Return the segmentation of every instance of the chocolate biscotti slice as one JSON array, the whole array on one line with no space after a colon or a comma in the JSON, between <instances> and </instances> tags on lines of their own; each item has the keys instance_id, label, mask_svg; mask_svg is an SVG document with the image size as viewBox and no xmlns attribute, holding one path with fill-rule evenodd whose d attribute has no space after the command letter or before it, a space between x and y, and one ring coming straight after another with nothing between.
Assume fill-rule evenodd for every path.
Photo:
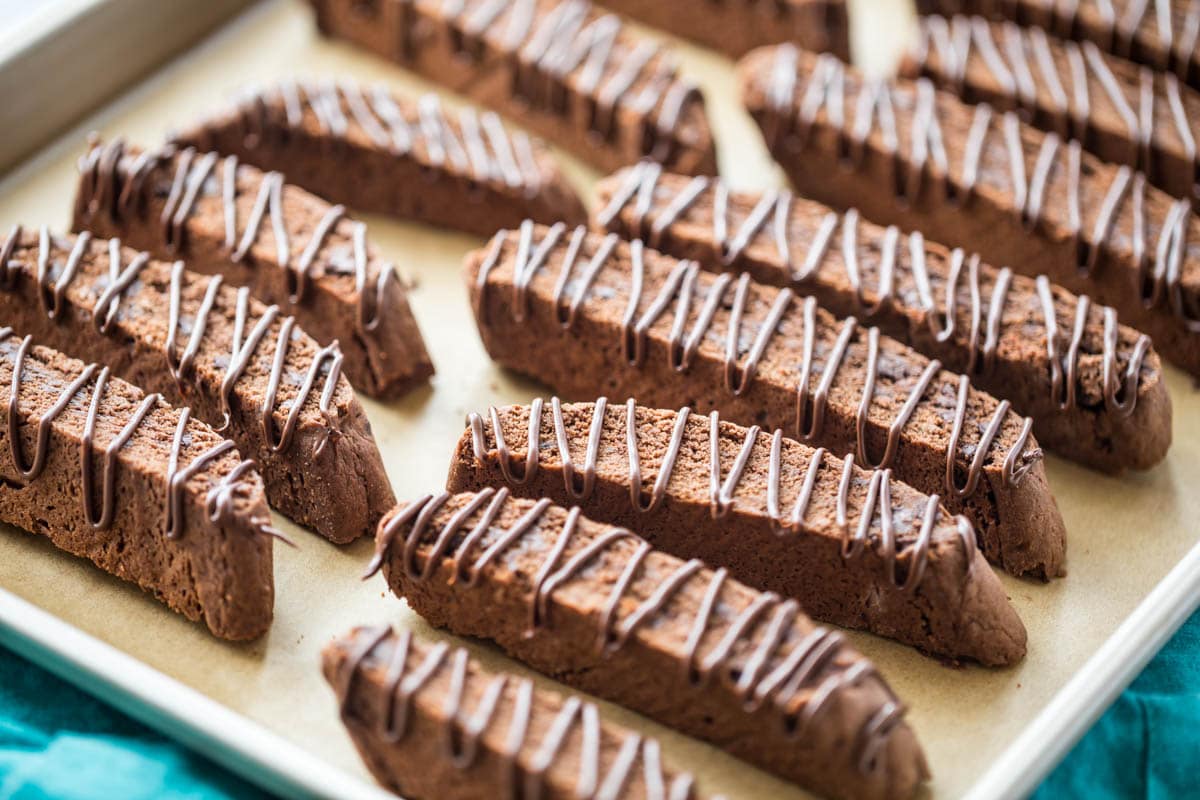
<instances>
[{"instance_id":1,"label":"chocolate biscotti slice","mask_svg":"<svg viewBox=\"0 0 1200 800\"><path fill-rule=\"evenodd\" d=\"M518 499L491 489L478 493L430 495L395 510L380 524L372 570L381 566L391 588L431 624L460 634L491 639L514 657L559 680L639 712L825 796L841 798L909 798L929 774L918 742L903 718L905 709L871 662L852 649L840 633L813 624L794 601L748 588L721 571L659 552L630 531L596 523L546 500Z\"/></svg>"},{"instance_id":2,"label":"chocolate biscotti slice","mask_svg":"<svg viewBox=\"0 0 1200 800\"><path fill-rule=\"evenodd\" d=\"M1140 169L1155 186L1195 204L1200 200L1200 157L1197 152L1196 121L1200 119L1200 93L1175 77L1103 52L1092 42L1077 43L1049 37L1042 28L1022 28L1012 23L988 23L983 17L931 17L922 19L918 44L903 63L900 73L910 78L926 77L971 103L985 102L998 111L1017 110L1022 118L1044 130L1079 140L1085 149L1106 161Z\"/></svg>"},{"instance_id":3,"label":"chocolate biscotti slice","mask_svg":"<svg viewBox=\"0 0 1200 800\"><path fill-rule=\"evenodd\" d=\"M1095 44L1105 51L1162 70L1171 72L1193 87L1200 88L1200 0L1032 0L916 0L918 13L943 15L978 14L999 20L1011 20L1023 25L1041 27L1057 36Z\"/></svg>"},{"instance_id":4,"label":"chocolate biscotti slice","mask_svg":"<svg viewBox=\"0 0 1200 800\"><path fill-rule=\"evenodd\" d=\"M109 368L77 361L4 327L0 329L0 383L7 397L7 423L0 430L0 520L48 538L56 547L93 562L102 570L135 584L187 619L204 623L215 636L231 640L254 639L269 630L274 598L270 515L263 496L263 483L252 461L242 459L234 444L182 410L113 376Z\"/></svg>"},{"instance_id":5,"label":"chocolate biscotti slice","mask_svg":"<svg viewBox=\"0 0 1200 800\"><path fill-rule=\"evenodd\" d=\"M599 185L594 225L629 238L642 238L650 246L679 258L691 258L709 271L748 271L755 280L809 294L835 314L865 319L953 371L968 375L979 388L1013 402L1016 411L1034 418L1036 436L1045 447L1090 466L1111 471L1149 468L1163 459L1171 441L1171 406L1160 364L1148 337L1118 323L1116 312L1047 282L989 266L978 258L925 241L921 235L861 222L855 210L841 216L826 206L779 191L752 193L732 192L720 181L663 174L659 166L648 162L609 177Z\"/></svg>"},{"instance_id":6,"label":"chocolate biscotti slice","mask_svg":"<svg viewBox=\"0 0 1200 800\"><path fill-rule=\"evenodd\" d=\"M696 42L732 57L738 57L759 46L790 42L815 52L829 52L844 60L850 61L850 29L846 0L782 0L767 2L756 0L739 0L697 3L686 0L659 0L655 2L640 0L603 0L602 5L628 17Z\"/></svg>"},{"instance_id":7,"label":"chocolate biscotti slice","mask_svg":"<svg viewBox=\"0 0 1200 800\"><path fill-rule=\"evenodd\" d=\"M740 63L743 96L775 156L800 193L839 209L856 208L869 220L921 232L932 240L980 254L985 260L1034 276L1044 275L1070 290L1116 308L1124 322L1150 335L1159 354L1195 374L1200 374L1200 262L1190 243L1200 242L1200 226L1186 202L1149 185L1143 173L1098 160L1080 145L1022 123L1014 112L1001 114L984 105L971 106L923 81L874 82L831 58L817 58L790 46L757 50Z\"/></svg>"},{"instance_id":8,"label":"chocolate biscotti slice","mask_svg":"<svg viewBox=\"0 0 1200 800\"><path fill-rule=\"evenodd\" d=\"M487 416L471 414L452 461L446 489L457 492L504 486L518 496L549 499L563 506L577 504L590 519L630 528L663 552L724 568L745 584L794 599L814 618L845 627L860 628L906 643L938 657L1001 666L1018 662L1025 654L1026 634L1000 583L977 550L974 531L964 518L946 513L937 495L926 496L893 479L890 470L865 470L855 466L853 453L843 460L755 426L749 429L683 409L668 411L606 402L563 404L555 397L551 402L491 409Z\"/></svg>"},{"instance_id":9,"label":"chocolate biscotti slice","mask_svg":"<svg viewBox=\"0 0 1200 800\"><path fill-rule=\"evenodd\" d=\"M232 284L249 287L256 299L285 308L319 344L340 346L347 378L367 395L392 399L427 381L434 370L402 284L392 265L383 261L368 240L365 224L349 218L343 206L331 204L285 181L279 172L264 173L229 156L172 147L140 152L118 140L106 145L94 143L81 161L73 225L76 231L88 230L101 237L116 237L163 260L185 259L190 271L221 276Z\"/></svg>"},{"instance_id":10,"label":"chocolate biscotti slice","mask_svg":"<svg viewBox=\"0 0 1200 800\"><path fill-rule=\"evenodd\" d=\"M667 48L630 30L617 15L606 13L585 0L465 0L449 3L438 0L311 0L322 33L353 42L514 119L601 170L610 171L648 157L686 174L715 174L716 166L714 143L699 89L680 75L675 56Z\"/></svg>"},{"instance_id":11,"label":"chocolate biscotti slice","mask_svg":"<svg viewBox=\"0 0 1200 800\"><path fill-rule=\"evenodd\" d=\"M329 200L362 211L393 215L486 236L530 217L541 222L582 222L586 214L582 204L545 145L522 132L508 129L494 112L479 112L469 107L447 113L435 93L412 99L393 93L381 84L365 87L348 80L293 81L242 91L232 105L171 136L176 145L234 156L261 169L283 172L291 182Z\"/></svg>"},{"instance_id":12,"label":"chocolate biscotti slice","mask_svg":"<svg viewBox=\"0 0 1200 800\"><path fill-rule=\"evenodd\" d=\"M411 800L473 800L491 797L517 797L574 800L581 798L695 800L701 797L691 776L664 763L659 743L605 719L595 704L575 696L536 687L530 679L485 668L463 648L423 641L408 631L396 632L386 627L356 628L327 645L322 652L323 674L336 692L341 718L365 764L381 784Z\"/></svg>"},{"instance_id":13,"label":"chocolate biscotti slice","mask_svg":"<svg viewBox=\"0 0 1200 800\"><path fill-rule=\"evenodd\" d=\"M230 439L260 466L269 503L284 515L340 544L370 532L395 501L369 423L352 387L341 374L342 356L336 345L320 346L276 306L265 306L251 298L248 288L234 289L218 275L203 276L121 247L116 240L100 241L87 232L72 237L23 232L18 225L2 242L0 260L6 267L0 287L0 315L14 328L73 356L110 365L114 373L147 391L159 392L175 404L190 406L193 413Z\"/></svg>"},{"instance_id":14,"label":"chocolate biscotti slice","mask_svg":"<svg viewBox=\"0 0 1200 800\"><path fill-rule=\"evenodd\" d=\"M926 494L942 494L951 512L964 514L976 528L985 556L1013 573L1053 577L1064 572L1065 527L1046 482L1042 453L1031 433L1032 421L1012 413L1009 401L999 401L906 346L851 318L839 319L791 290L758 285L745 272L738 278L704 272L695 262L679 261L617 237L529 224L514 232L499 232L489 246L466 256L465 270L478 327L488 353L500 364L540 380L571 401L600 397L635 398L643 405L664 408L687 406L704 415L716 409L729 421L770 429L838 454L855 453L859 466L892 469L895 476Z\"/></svg>"}]
</instances>

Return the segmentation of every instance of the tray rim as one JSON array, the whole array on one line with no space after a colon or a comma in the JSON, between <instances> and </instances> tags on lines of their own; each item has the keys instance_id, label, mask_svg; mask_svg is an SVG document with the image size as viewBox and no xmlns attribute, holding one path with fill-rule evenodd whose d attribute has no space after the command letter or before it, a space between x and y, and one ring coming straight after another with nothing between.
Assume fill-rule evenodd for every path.
<instances>
[{"instance_id":1,"label":"tray rim","mask_svg":"<svg viewBox=\"0 0 1200 800\"><path fill-rule=\"evenodd\" d=\"M397 795L336 767L223 704L145 664L133 656L86 633L7 590L0 588L0 644L111 706L201 754L253 784L278 796L362 800L396 800Z\"/></svg>"},{"instance_id":2,"label":"tray rim","mask_svg":"<svg viewBox=\"0 0 1200 800\"><path fill-rule=\"evenodd\" d=\"M320 754L302 748L233 709L0 587L0 645L153 729L214 761L259 788L280 796L366 800L395 800L399 796L325 761ZM1195 610L1200 609L1200 546L1197 542L1152 589L964 795L965 800L988 800L1029 796ZM55 37L103 4L105 0L64 0L57 13L15 30L24 35L0 54L0 77L18 58L48 50ZM56 153L82 120L70 119L48 132L42 146L0 168L0 193ZM182 57L244 16L263 8L254 0L222 0L230 4L217 13L221 20L174 53L172 58ZM100 113L125 98L164 64L140 74L126 74L114 94L85 114ZM131 7L146 0L120 0Z\"/></svg>"},{"instance_id":3,"label":"tray rim","mask_svg":"<svg viewBox=\"0 0 1200 800\"><path fill-rule=\"evenodd\" d=\"M43 668L167 736L204 755L266 791L287 796L357 800L396 800L397 796L325 762L319 755L301 748L229 708L0 587L0 643ZM965 800L985 800L1024 797L1032 792L1200 604L1200 547L1198 543L1183 557L1060 690L1035 719L968 791Z\"/></svg>"}]
</instances>

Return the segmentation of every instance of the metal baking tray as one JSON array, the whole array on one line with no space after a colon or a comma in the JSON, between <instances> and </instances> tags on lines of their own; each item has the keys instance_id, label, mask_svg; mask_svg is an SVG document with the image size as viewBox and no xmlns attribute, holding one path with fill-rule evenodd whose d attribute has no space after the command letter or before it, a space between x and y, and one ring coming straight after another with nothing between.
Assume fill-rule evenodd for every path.
<instances>
[{"instance_id":1,"label":"metal baking tray","mask_svg":"<svg viewBox=\"0 0 1200 800\"><path fill-rule=\"evenodd\" d=\"M335 702L319 671L319 649L355 624L391 623L433 633L376 579L358 579L372 543L337 548L276 518L301 549L276 548L276 619L269 636L248 645L223 644L129 586L19 530L0 529L0 642L261 785L287 796L374 798L390 796L374 786L338 721ZM1190 378L1172 368L1167 375L1175 409L1175 443L1166 462L1148 473L1109 478L1050 457L1047 470L1069 530L1069 576L1047 585L1002 578L1029 631L1029 656L1013 670L951 669L896 643L852 632L852 642L875 661L911 708L909 716L928 754L934 775L931 797L1019 797L1033 788L1200 602L1200 424L1200 400ZM317 35L310 10L299 0L267 0L230 19L213 36L137 83L0 180L0 229L17 222L63 229L68 224L78 158L89 130L150 145L245 85L287 75L344 74L413 90L429 88L398 68ZM461 257L482 240L368 216L372 237L417 283L412 304L440 372L431 385L392 405L364 402L398 496L405 500L437 487L468 412L496 403L528 402L541 388L505 373L490 362L477 339L460 273ZM751 120L741 111L728 59L679 42L684 69L706 90L724 175L735 187L783 186ZM630 712L601 703L615 719L660 738L669 758L695 773L703 789L736 797L802 798L806 794L700 742L679 736ZM851 0L857 14L856 45L878 67L895 53L912 21L904 0ZM138 28L110 25L102 31L116 51L138 47ZM485 644L466 642L485 662L527 672ZM597 175L564 155L569 176L586 192ZM64 15L63 22L88 27L87 16ZM37 40L23 54L36 56Z\"/></svg>"}]
</instances>

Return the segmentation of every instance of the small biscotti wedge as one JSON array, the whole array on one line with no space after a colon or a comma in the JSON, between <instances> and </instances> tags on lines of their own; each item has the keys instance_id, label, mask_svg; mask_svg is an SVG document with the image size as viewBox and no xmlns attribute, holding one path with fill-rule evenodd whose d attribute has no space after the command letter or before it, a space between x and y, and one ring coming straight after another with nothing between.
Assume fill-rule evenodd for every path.
<instances>
[{"instance_id":1,"label":"small biscotti wedge","mask_svg":"<svg viewBox=\"0 0 1200 800\"><path fill-rule=\"evenodd\" d=\"M921 748L903 718L904 708L872 663L851 648L840 633L812 624L794 601L750 589L718 571L656 551L629 530L598 524L546 500L518 499L491 489L478 493L429 495L394 511L380 526L372 569L382 568L390 586L430 623L460 634L491 639L514 657L563 682L628 707L825 796L841 798L909 798L928 774Z\"/></svg>"},{"instance_id":2,"label":"small biscotti wedge","mask_svg":"<svg viewBox=\"0 0 1200 800\"><path fill-rule=\"evenodd\" d=\"M333 206L302 189L286 184L282 175L238 163L239 158L170 147L154 151L130 150L119 140L106 145L95 143L80 162L80 180L73 221L75 231L88 230L101 237L116 237L163 260L185 259L189 271L221 276L232 284L249 287L256 299L285 308L322 345L338 344L344 354L344 371L355 386L373 397L394 398L427 381L434 370L402 285L391 264L383 262L367 239L366 226L348 217L343 206Z\"/></svg>"},{"instance_id":3,"label":"small biscotti wedge","mask_svg":"<svg viewBox=\"0 0 1200 800\"><path fill-rule=\"evenodd\" d=\"M800 193L839 209L856 208L871 221L919 231L932 240L980 254L985 260L1034 276L1043 275L1069 289L1117 309L1125 323L1150 335L1159 354L1195 374L1200 374L1200 255L1192 252L1200 237L1200 224L1191 213L1189 201L1171 198L1129 167L1108 164L1083 151L1081 145L1023 124L1014 112L999 114L985 105L971 106L923 81L872 82L834 59L813 57L791 46L756 50L739 64L744 101L762 129L768 145Z\"/></svg>"},{"instance_id":4,"label":"small biscotti wedge","mask_svg":"<svg viewBox=\"0 0 1200 800\"><path fill-rule=\"evenodd\" d=\"M666 408L688 406L705 415L716 409L729 421L766 428L839 454L854 453L859 466L892 469L896 478L927 494L942 494L951 512L965 514L977 530L986 557L1013 573L1052 577L1063 574L1065 553L1065 527L1046 482L1042 453L1031 433L1032 421L1012 413L1009 401L998 401L906 346L851 318L839 319L791 290L758 285L747 276L716 275L617 237L529 224L514 232L499 232L489 246L466 256L465 270L479 331L488 352L500 364L538 379L568 399L633 398L648 406Z\"/></svg>"},{"instance_id":5,"label":"small biscotti wedge","mask_svg":"<svg viewBox=\"0 0 1200 800\"><path fill-rule=\"evenodd\" d=\"M111 375L109 368L83 363L14 335L10 327L0 328L0 383L7 397L7 423L0 431L0 520L48 538L55 546L139 587L191 621L203 622L216 637L232 640L253 639L269 630L273 613L272 539L275 535L263 494L263 484L252 461L243 460L233 444L182 410Z\"/></svg>"},{"instance_id":6,"label":"small biscotti wedge","mask_svg":"<svg viewBox=\"0 0 1200 800\"><path fill-rule=\"evenodd\" d=\"M252 299L247 288L234 289L217 276L201 276L183 269L183 263L167 264L84 233L73 237L23 233L18 225L0 245L0 262L6 265L0 290L0 315L15 329L74 356L110 365L114 373L148 391L157 391L178 405L189 405L195 415L235 442L243 454L256 460L262 473L268 500L282 514L340 544L372 532L379 519L395 502L368 420L351 386L340 373L342 357L336 345L322 347L301 330L294 318Z\"/></svg>"},{"instance_id":7,"label":"small biscotti wedge","mask_svg":"<svg viewBox=\"0 0 1200 800\"><path fill-rule=\"evenodd\" d=\"M861 222L856 211L841 215L820 204L777 191L760 194L732 192L716 180L662 174L659 165L644 162L600 183L594 224L677 257L695 259L706 271L745 270L756 280L810 294L834 314L865 319L953 371L969 375L976 386L1013 403L1017 412L1034 418L1036 438L1049 449L1093 467L1109 471L1149 468L1163 459L1171 441L1171 406L1160 364L1148 337L1118 323L1116 312L1052 284L987 265L978 258L925 241L921 235Z\"/></svg>"},{"instance_id":8,"label":"small biscotti wedge","mask_svg":"<svg viewBox=\"0 0 1200 800\"><path fill-rule=\"evenodd\" d=\"M1200 89L1200 0L1064 0L916 0L919 14L981 14L994 19L1015 21L1023 25L1038 26L1058 36L1096 44L1103 50L1161 70L1173 72L1183 81Z\"/></svg>"},{"instance_id":9,"label":"small biscotti wedge","mask_svg":"<svg viewBox=\"0 0 1200 800\"><path fill-rule=\"evenodd\" d=\"M411 800L474 800L491 797L517 797L574 800L581 798L700 800L691 775L664 764L659 743L605 719L595 704L574 696L536 687L530 679L486 669L464 649L420 640L407 631L359 627L329 644L322 653L323 673L337 695L341 718L366 766L381 784Z\"/></svg>"},{"instance_id":10,"label":"small biscotti wedge","mask_svg":"<svg viewBox=\"0 0 1200 800\"><path fill-rule=\"evenodd\" d=\"M551 402L491 409L486 418L472 413L452 461L447 487L452 493L504 486L518 496L550 499L563 506L577 504L590 519L631 528L661 551L724 568L747 585L795 599L814 618L845 627L860 628L909 644L935 656L999 666L1014 663L1024 657L1026 634L998 579L977 550L974 531L964 518L949 515L934 494L928 497L893 479L889 470L864 470L854 466L853 454L843 460L756 427L748 429L684 409L669 411L606 402L562 405L556 397Z\"/></svg>"},{"instance_id":11,"label":"small biscotti wedge","mask_svg":"<svg viewBox=\"0 0 1200 800\"><path fill-rule=\"evenodd\" d=\"M480 113L468 106L457 112L445 112L436 93L409 100L379 84L365 88L349 80L289 81L274 86L245 90L232 105L172 136L176 145L232 155L261 169L283 172L291 182L326 199L358 210L397 216L486 236L528 218L547 223L584 221L585 209L544 144L519 131L507 129L494 112Z\"/></svg>"},{"instance_id":12,"label":"small biscotti wedge","mask_svg":"<svg viewBox=\"0 0 1200 800\"><path fill-rule=\"evenodd\" d=\"M714 174L717 168L714 142L699 88L680 76L675 57L668 49L631 31L616 15L604 12L585 0L465 0L449 3L438 0L380 0L367 4L354 0L311 0L322 33L353 42L514 119L601 170L610 171L648 157L686 174Z\"/></svg>"},{"instance_id":13,"label":"small biscotti wedge","mask_svg":"<svg viewBox=\"0 0 1200 800\"><path fill-rule=\"evenodd\" d=\"M930 17L922 19L918 44L900 69L909 78L926 77L970 103L986 102L998 111L1018 110L1023 119L1046 131L1080 140L1084 148L1106 161L1142 170L1154 185L1195 205L1200 199L1200 155L1197 151L1197 124L1200 120L1200 94L1173 75L1102 52L1094 43L1066 41L1047 36L1041 28L1022 28L1011 23L990 23L981 17Z\"/></svg>"},{"instance_id":14,"label":"small biscotti wedge","mask_svg":"<svg viewBox=\"0 0 1200 800\"><path fill-rule=\"evenodd\" d=\"M846 0L781 0L770 2L751 0L694 3L687 0L603 0L603 5L626 16L714 49L732 57L738 57L759 46L790 42L815 52L829 52L846 61L850 61L850 29Z\"/></svg>"}]
</instances>

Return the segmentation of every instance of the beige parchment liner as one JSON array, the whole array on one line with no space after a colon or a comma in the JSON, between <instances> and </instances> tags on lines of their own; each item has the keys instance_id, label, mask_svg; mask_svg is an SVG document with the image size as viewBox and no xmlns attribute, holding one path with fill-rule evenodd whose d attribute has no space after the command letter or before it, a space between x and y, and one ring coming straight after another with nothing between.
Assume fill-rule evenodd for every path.
<instances>
[{"instance_id":1,"label":"beige parchment liner","mask_svg":"<svg viewBox=\"0 0 1200 800\"><path fill-rule=\"evenodd\" d=\"M1015 670L951 669L883 639L852 633L853 642L875 661L910 708L909 716L931 760L933 796L959 798L1200 537L1200 427L1200 398L1187 376L1169 369L1168 380L1175 408L1175 443L1167 461L1149 473L1111 478L1050 458L1047 471L1069 530L1069 577L1049 585L1003 579L1029 631L1029 657ZM267 638L246 646L224 645L131 587L51 548L43 539L8 528L0 534L0 585L213 698L354 775L367 775L337 719L334 700L318 671L318 651L331 637L358 623L383 623L427 629L378 579L358 580L372 543L340 549L276 519L297 540L300 550L276 546L276 622ZM197 50L185 55L0 183L0 229L13 224L67 226L74 185L74 164L89 128L149 145L245 84L291 74L345 74L411 89L425 87L398 68L318 37L306 5L296 0L271 0L236 20ZM541 391L536 385L504 373L489 361L478 340L459 273L462 255L482 241L369 216L374 242L419 283L411 301L439 371L433 385L394 405L365 403L398 496L402 501L440 487L466 414L494 403L526 402ZM706 91L719 143L722 172L736 187L782 186L753 125L740 108L729 61L709 52L679 44L684 68ZM661 737L671 759L697 775L704 789L737 797L796 799L807 795L706 745L677 735L619 708L604 706L612 718ZM904 0L861 0L857 52L882 64L910 29ZM468 647L491 663L522 672L522 667L477 642ZM598 176L566 158L571 178L584 189Z\"/></svg>"}]
</instances>

